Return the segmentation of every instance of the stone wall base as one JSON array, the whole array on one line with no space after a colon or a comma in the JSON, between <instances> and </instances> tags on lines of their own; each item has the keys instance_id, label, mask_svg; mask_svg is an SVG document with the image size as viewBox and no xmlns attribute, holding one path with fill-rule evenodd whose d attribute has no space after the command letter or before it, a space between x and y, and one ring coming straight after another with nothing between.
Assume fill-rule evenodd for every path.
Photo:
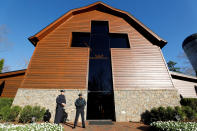
<instances>
[{"instance_id":1,"label":"stone wall base","mask_svg":"<svg viewBox=\"0 0 197 131\"><path fill-rule=\"evenodd\" d=\"M116 120L118 122L126 122L130 121L139 122L141 119L141 114L147 110L149 110L153 108L154 107L165 106L163 107L172 106L179 106L180 97L176 89L145 89L141 90L137 89L134 89L130 90L115 90L114 93L115 104ZM19 88L13 102L13 105L25 106L26 105L31 105L33 106L38 105L47 109L49 109L52 115L51 122L55 121L54 120L56 104L56 97L60 94L59 89L29 89ZM74 104L75 100L78 98L78 94L82 92L83 93L83 97L87 100L87 90L81 90L65 89L65 94L67 103L65 109L68 114L68 117L69 121L74 121L75 116L75 112L76 110ZM85 119L86 117L86 113L87 107L86 105L85 112ZM81 121L81 119L79 116L79 121Z\"/></svg>"},{"instance_id":2,"label":"stone wall base","mask_svg":"<svg viewBox=\"0 0 197 131\"><path fill-rule=\"evenodd\" d=\"M179 95L176 89L145 89L141 90L137 89L132 89L134 90L115 90L114 93L115 105L116 117L116 121L119 122L131 121L138 122L141 120L141 114L147 110L149 110L153 108L154 107L165 106L163 107L172 106L180 106L180 102L179 104L180 99Z\"/></svg>"},{"instance_id":3,"label":"stone wall base","mask_svg":"<svg viewBox=\"0 0 197 131\"><path fill-rule=\"evenodd\" d=\"M37 105L43 107L50 110L52 116L50 121L52 122L54 121L56 105L56 97L60 94L59 90L61 89L29 89L19 88L13 102L13 105L18 105L23 107L26 105L30 105L34 106ZM68 114L68 117L69 121L74 121L76 111L74 103L77 98L78 98L78 94L82 92L83 96L86 100L87 102L87 91L85 90L81 90L65 89L66 105L65 109ZM81 117L79 117L79 121L81 121ZM85 117L86 115L86 108L85 110Z\"/></svg>"}]
</instances>

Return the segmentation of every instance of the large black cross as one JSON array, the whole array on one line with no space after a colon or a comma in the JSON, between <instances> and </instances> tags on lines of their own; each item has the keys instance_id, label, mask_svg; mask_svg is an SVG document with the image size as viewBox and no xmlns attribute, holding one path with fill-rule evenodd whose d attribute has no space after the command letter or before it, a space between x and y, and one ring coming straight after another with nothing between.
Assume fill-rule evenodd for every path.
<instances>
[{"instance_id":1,"label":"large black cross","mask_svg":"<svg viewBox=\"0 0 197 131\"><path fill-rule=\"evenodd\" d=\"M92 21L91 24L91 33L79 32L73 32L72 41L72 47L89 47L90 49L89 73L89 83L88 90L91 91L110 91L113 89L112 84L111 62L110 48L130 48L130 47L127 34L113 33L109 33L109 30L108 21ZM94 87L90 85L94 83ZM95 84L97 84L97 87L95 87Z\"/></svg>"},{"instance_id":2,"label":"large black cross","mask_svg":"<svg viewBox=\"0 0 197 131\"><path fill-rule=\"evenodd\" d=\"M77 32L73 32L72 41L72 47L89 47L90 49L89 68L88 89L91 93L88 93L88 108L87 119L114 119L114 102L112 77L111 58L110 48L130 48L127 34L109 33L109 29L108 22L106 21L92 21L91 24L91 33Z\"/></svg>"}]
</instances>

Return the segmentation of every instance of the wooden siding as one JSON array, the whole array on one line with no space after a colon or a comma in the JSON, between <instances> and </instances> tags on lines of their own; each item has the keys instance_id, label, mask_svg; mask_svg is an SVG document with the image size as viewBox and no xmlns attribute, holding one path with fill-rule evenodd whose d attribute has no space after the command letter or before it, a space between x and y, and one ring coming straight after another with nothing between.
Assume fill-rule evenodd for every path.
<instances>
[{"instance_id":1,"label":"wooden siding","mask_svg":"<svg viewBox=\"0 0 197 131\"><path fill-rule=\"evenodd\" d=\"M28 67L28 71L25 77L25 79L22 85L22 88L59 88L70 89L74 88L77 89L81 89L86 88L87 73L88 51L89 53L88 48L81 49L79 48L71 49L63 47L57 46L61 44L58 44L58 42L56 46L52 45L55 43L38 43L36 52L32 57L31 62Z\"/></svg>"},{"instance_id":2,"label":"wooden siding","mask_svg":"<svg viewBox=\"0 0 197 131\"><path fill-rule=\"evenodd\" d=\"M152 89L166 89L173 88L172 82L170 77L169 76L165 63L162 58L162 55L159 48L157 46L149 45L132 45L132 42L131 44L131 49L112 49L112 62L114 85L115 89L126 89L139 88L143 89L147 88Z\"/></svg>"},{"instance_id":3,"label":"wooden siding","mask_svg":"<svg viewBox=\"0 0 197 131\"><path fill-rule=\"evenodd\" d=\"M88 48L78 48L70 47L71 37L72 32L90 32L91 28L91 20L109 21L109 31L112 33L128 33L129 40L131 48L129 49L111 49L112 62L113 80L114 85L115 89L130 89L135 87L144 88L173 88L172 82L164 61L160 48L156 46L151 43L141 34L124 20L122 18L95 10L72 16L71 18L64 22L38 42L37 46L31 59L23 82L21 88L55 88L82 89L87 88L88 82L88 72L89 50Z\"/></svg>"},{"instance_id":4,"label":"wooden siding","mask_svg":"<svg viewBox=\"0 0 197 131\"><path fill-rule=\"evenodd\" d=\"M1 97L15 97L18 87L19 88L22 81L24 77L24 74L20 74L18 75L14 75L8 76L4 78L0 78L0 83L1 83L5 81L5 83L3 91L1 95Z\"/></svg>"},{"instance_id":5,"label":"wooden siding","mask_svg":"<svg viewBox=\"0 0 197 131\"><path fill-rule=\"evenodd\" d=\"M173 80L172 78L175 88L177 88L180 94L185 98L197 98L197 97L194 86L197 86L197 82L192 82L184 80L177 79L173 78Z\"/></svg>"},{"instance_id":6,"label":"wooden siding","mask_svg":"<svg viewBox=\"0 0 197 131\"><path fill-rule=\"evenodd\" d=\"M153 32L139 21L134 17L127 12L111 7L101 2L96 2L96 3L83 7L76 9L71 10L52 23L42 30L33 36L31 37L29 37L29 39L32 43L35 46L37 43L39 41L47 35L52 31L56 29L56 27L57 27L69 19L73 16L78 14L78 15L85 12L89 12L94 10L98 10L102 12L104 12L108 14L112 14L125 20L129 23L139 31L143 33L146 37L156 45L157 45L162 48L163 47L167 44L167 42L159 37L158 35Z\"/></svg>"}]
</instances>

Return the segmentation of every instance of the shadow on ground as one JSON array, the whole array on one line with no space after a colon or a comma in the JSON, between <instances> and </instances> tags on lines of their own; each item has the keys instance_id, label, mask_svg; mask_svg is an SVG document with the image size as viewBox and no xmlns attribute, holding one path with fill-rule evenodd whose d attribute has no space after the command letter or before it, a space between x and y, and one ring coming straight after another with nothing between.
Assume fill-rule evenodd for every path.
<instances>
[{"instance_id":1,"label":"shadow on ground","mask_svg":"<svg viewBox=\"0 0 197 131\"><path fill-rule=\"evenodd\" d=\"M81 123L78 123L78 126L74 129L71 128L74 126L72 122L68 122L63 124L65 131L73 131L71 130L76 131L149 131L150 129L150 127L149 126L142 123L125 122L114 122L113 125L89 125L89 122L86 122L86 126L85 130L84 127L83 129Z\"/></svg>"}]
</instances>

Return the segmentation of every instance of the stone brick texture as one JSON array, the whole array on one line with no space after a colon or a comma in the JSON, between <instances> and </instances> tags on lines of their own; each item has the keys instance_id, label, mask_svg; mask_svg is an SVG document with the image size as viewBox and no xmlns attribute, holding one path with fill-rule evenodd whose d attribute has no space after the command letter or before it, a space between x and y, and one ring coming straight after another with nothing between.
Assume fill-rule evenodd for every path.
<instances>
[{"instance_id":1,"label":"stone brick texture","mask_svg":"<svg viewBox=\"0 0 197 131\"><path fill-rule=\"evenodd\" d=\"M26 105L30 105L34 106L37 105L43 107L50 110L52 116L50 121L52 122L54 121L56 105L56 97L60 94L60 90L56 89L25 89L19 88L17 92L16 96L13 102L13 105L18 105L23 107ZM65 89L66 105L65 110L68 114L68 117L69 121L74 121L76 110L74 103L77 98L79 93L82 93L86 101L87 101L87 91L85 90L77 90ZM85 117L86 115L86 106L85 108ZM81 121L81 119L79 116L79 121Z\"/></svg>"},{"instance_id":2,"label":"stone brick texture","mask_svg":"<svg viewBox=\"0 0 197 131\"><path fill-rule=\"evenodd\" d=\"M139 122L141 119L141 114L147 110L151 110L154 107L164 106L165 107L170 106L174 107L175 106L180 106L179 100L180 102L180 97L176 89L134 89L132 90L115 90L114 93L115 101L116 121L121 122L131 121L134 122Z\"/></svg>"},{"instance_id":3,"label":"stone brick texture","mask_svg":"<svg viewBox=\"0 0 197 131\"><path fill-rule=\"evenodd\" d=\"M141 119L141 114L147 110L151 110L154 107L165 106L163 107L172 106L180 106L180 102L179 104L180 99L179 95L176 89L132 89L128 90L115 90L114 93L115 104L116 120L118 122L126 122L130 121L135 122L139 122ZM25 106L26 105L31 105L33 106L38 105L47 109L49 109L52 114L51 122L55 121L54 120L56 104L56 98L60 93L58 89L31 89L19 88L17 92L16 96L13 102L13 105ZM66 101L67 101L66 105L65 110L68 114L68 118L70 122L74 121L76 108L75 110L74 102L78 97L78 93L82 93L87 103L87 90L78 90L66 89L65 92ZM86 117L86 113L87 107L86 105L85 112L85 119ZM80 123L81 119L79 116L79 121Z\"/></svg>"}]
</instances>

